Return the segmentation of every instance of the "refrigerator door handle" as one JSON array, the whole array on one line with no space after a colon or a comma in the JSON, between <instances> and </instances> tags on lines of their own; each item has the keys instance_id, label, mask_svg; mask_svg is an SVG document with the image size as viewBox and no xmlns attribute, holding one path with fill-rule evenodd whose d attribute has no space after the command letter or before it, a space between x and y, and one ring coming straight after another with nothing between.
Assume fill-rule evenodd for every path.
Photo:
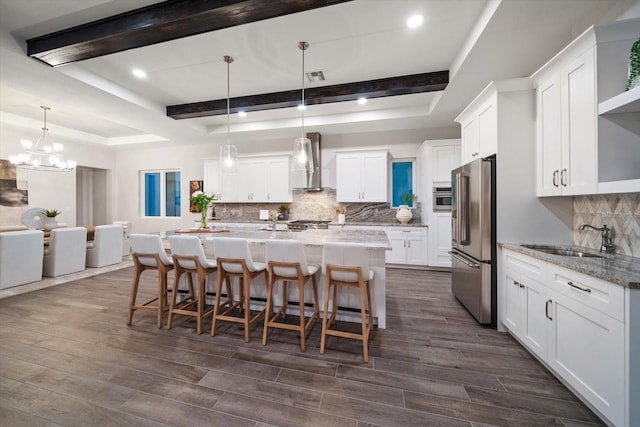
<instances>
[{"instance_id":1,"label":"refrigerator door handle","mask_svg":"<svg viewBox=\"0 0 640 427\"><path fill-rule=\"evenodd\" d=\"M467 266L474 269L480 269L480 264L475 262L471 261L458 252L451 251L447 252L453 257Z\"/></svg>"},{"instance_id":2,"label":"refrigerator door handle","mask_svg":"<svg viewBox=\"0 0 640 427\"><path fill-rule=\"evenodd\" d=\"M456 225L456 234L455 239L458 244L465 245L469 244L469 177L460 173L456 173L456 180L457 195L456 200L456 219L455 217Z\"/></svg>"}]
</instances>

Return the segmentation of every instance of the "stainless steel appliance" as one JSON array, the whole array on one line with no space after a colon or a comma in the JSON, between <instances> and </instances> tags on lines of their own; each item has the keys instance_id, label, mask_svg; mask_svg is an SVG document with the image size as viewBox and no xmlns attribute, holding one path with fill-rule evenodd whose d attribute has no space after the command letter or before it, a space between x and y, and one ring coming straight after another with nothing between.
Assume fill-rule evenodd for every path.
<instances>
[{"instance_id":1,"label":"stainless steel appliance","mask_svg":"<svg viewBox=\"0 0 640 427\"><path fill-rule=\"evenodd\" d=\"M452 257L452 291L455 296L481 324L491 324L495 329L497 322L497 294L495 260L496 256L495 195L495 156L476 160L452 171L452 249L449 253Z\"/></svg>"},{"instance_id":2,"label":"stainless steel appliance","mask_svg":"<svg viewBox=\"0 0 640 427\"><path fill-rule=\"evenodd\" d=\"M320 220L295 220L287 222L288 229L292 231L299 231L309 229L328 229L328 224L332 221Z\"/></svg>"},{"instance_id":3,"label":"stainless steel appliance","mask_svg":"<svg viewBox=\"0 0 640 427\"><path fill-rule=\"evenodd\" d=\"M451 187L433 187L433 211L450 211L452 206L452 192Z\"/></svg>"}]
</instances>

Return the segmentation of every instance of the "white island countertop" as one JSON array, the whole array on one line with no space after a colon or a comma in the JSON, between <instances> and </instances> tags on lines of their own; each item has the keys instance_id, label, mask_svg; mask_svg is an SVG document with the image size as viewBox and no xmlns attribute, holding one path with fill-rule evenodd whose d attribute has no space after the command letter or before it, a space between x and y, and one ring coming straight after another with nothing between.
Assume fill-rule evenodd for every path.
<instances>
[{"instance_id":1,"label":"white island countertop","mask_svg":"<svg viewBox=\"0 0 640 427\"><path fill-rule=\"evenodd\" d=\"M230 228L228 232L206 232L198 233L197 230L189 230L189 234L195 234L203 240L209 240L218 237L236 237L245 239L252 243L263 243L268 240L280 239L285 240L295 240L300 241L306 246L316 246L320 247L327 242L339 242L363 244L369 248L374 248L387 250L391 249L390 243L384 231L357 230L320 229L311 229L297 232L284 230L271 231L258 228L254 229L240 228ZM172 232L166 232L167 236L176 232ZM214 229L213 231L222 231Z\"/></svg>"}]
</instances>

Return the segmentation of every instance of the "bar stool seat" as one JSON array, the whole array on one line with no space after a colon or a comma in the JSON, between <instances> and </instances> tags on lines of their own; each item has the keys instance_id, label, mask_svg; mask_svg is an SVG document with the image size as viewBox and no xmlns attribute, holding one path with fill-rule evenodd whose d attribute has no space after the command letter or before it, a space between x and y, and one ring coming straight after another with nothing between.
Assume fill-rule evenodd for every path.
<instances>
[{"instance_id":1,"label":"bar stool seat","mask_svg":"<svg viewBox=\"0 0 640 427\"><path fill-rule=\"evenodd\" d=\"M163 315L169 308L167 282L168 272L174 269L173 261L166 253L160 236L148 234L133 234L129 236L132 249L132 256L135 268L127 319L127 325L132 325L133 315L136 310L144 310L155 311L157 316L157 327L162 329L163 321ZM158 285L156 297L141 304L136 303L140 277L145 270L154 270L158 271Z\"/></svg>"},{"instance_id":2,"label":"bar stool seat","mask_svg":"<svg viewBox=\"0 0 640 427\"><path fill-rule=\"evenodd\" d=\"M203 322L206 317L212 315L214 308L205 311L205 288L206 278L217 271L217 263L215 259L207 259L201 241L197 236L170 236L169 240L175 268L175 281L168 319L168 328L171 329L174 314L196 317L196 331L198 335L202 333ZM178 287L181 276L187 273L187 281L189 288L189 296L181 301L177 302ZM228 285L227 290L227 300L224 304L229 304L234 298ZM194 294L192 274L197 276L197 290ZM220 288L215 296L219 296Z\"/></svg>"},{"instance_id":3,"label":"bar stool seat","mask_svg":"<svg viewBox=\"0 0 640 427\"><path fill-rule=\"evenodd\" d=\"M239 238L217 237L214 239L214 250L216 254L218 277L216 296L214 307L211 336L215 336L218 321L226 321L244 324L244 342L250 342L250 327L266 310L259 311L252 319L250 311L250 284L255 279L266 272L266 263L253 262L247 240ZM237 303L233 303L224 311L220 313L220 291L223 282L227 283L227 287L230 288L230 278L239 278L239 299ZM241 318L231 313L237 308L243 313Z\"/></svg>"},{"instance_id":4,"label":"bar stool seat","mask_svg":"<svg viewBox=\"0 0 640 427\"><path fill-rule=\"evenodd\" d=\"M319 317L317 285L317 274L320 267L307 264L302 243L298 241L282 240L268 240L265 247L265 258L268 264L267 298L262 345L267 345L268 331L270 327L298 331L300 335L300 346L302 352L306 351L306 338L307 332ZM299 290L299 325L278 322L279 318L285 319L288 300L288 290L286 285L290 282L297 282ZM314 301L312 315L307 321L305 315L305 305L304 288L309 279L311 279ZM273 294L274 286L278 281L282 281L283 295L281 308L277 313L273 314Z\"/></svg>"},{"instance_id":5,"label":"bar stool seat","mask_svg":"<svg viewBox=\"0 0 640 427\"><path fill-rule=\"evenodd\" d=\"M370 282L374 276L374 272L369 269L368 256L365 246L353 243L332 243L326 242L323 247L323 268L325 276L324 311L320 353L324 354L327 335L347 338L362 341L364 362L368 363L368 345L369 337L373 324L373 316L370 287ZM337 298L337 290L339 286L350 288L358 288L360 300L361 333L356 333L331 329L330 326L335 323L335 318L338 307ZM331 315L329 318L329 301L331 293L333 302Z\"/></svg>"}]
</instances>

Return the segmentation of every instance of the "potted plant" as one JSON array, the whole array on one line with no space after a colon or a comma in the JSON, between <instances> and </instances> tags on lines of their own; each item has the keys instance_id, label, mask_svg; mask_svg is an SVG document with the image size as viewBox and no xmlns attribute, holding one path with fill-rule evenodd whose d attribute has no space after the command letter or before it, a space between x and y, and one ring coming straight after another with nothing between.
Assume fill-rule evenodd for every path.
<instances>
[{"instance_id":1,"label":"potted plant","mask_svg":"<svg viewBox=\"0 0 640 427\"><path fill-rule=\"evenodd\" d=\"M195 191L192 195L190 200L199 210L201 214L200 228L207 228L207 213L209 208L214 206L213 202L215 199L215 195L205 193L201 191Z\"/></svg>"},{"instance_id":2,"label":"potted plant","mask_svg":"<svg viewBox=\"0 0 640 427\"><path fill-rule=\"evenodd\" d=\"M43 229L47 231L49 231L59 226L55 218L61 213L59 210L53 209L55 210L45 210L42 212L45 218L44 217Z\"/></svg>"},{"instance_id":3,"label":"potted plant","mask_svg":"<svg viewBox=\"0 0 640 427\"><path fill-rule=\"evenodd\" d=\"M282 205L280 205L278 209L279 215L279 219L284 220L288 220L289 217L288 216L290 212L289 207L288 205L284 204Z\"/></svg>"},{"instance_id":4,"label":"potted plant","mask_svg":"<svg viewBox=\"0 0 640 427\"><path fill-rule=\"evenodd\" d=\"M407 224L412 218L412 213L410 209L409 210L409 205L412 204L416 197L414 193L404 192L401 197L404 204L399 206L396 217L401 224Z\"/></svg>"},{"instance_id":5,"label":"potted plant","mask_svg":"<svg viewBox=\"0 0 640 427\"><path fill-rule=\"evenodd\" d=\"M625 90L629 90L639 85L640 85L640 39L633 43L630 53L629 62L629 67L628 78Z\"/></svg>"}]
</instances>

